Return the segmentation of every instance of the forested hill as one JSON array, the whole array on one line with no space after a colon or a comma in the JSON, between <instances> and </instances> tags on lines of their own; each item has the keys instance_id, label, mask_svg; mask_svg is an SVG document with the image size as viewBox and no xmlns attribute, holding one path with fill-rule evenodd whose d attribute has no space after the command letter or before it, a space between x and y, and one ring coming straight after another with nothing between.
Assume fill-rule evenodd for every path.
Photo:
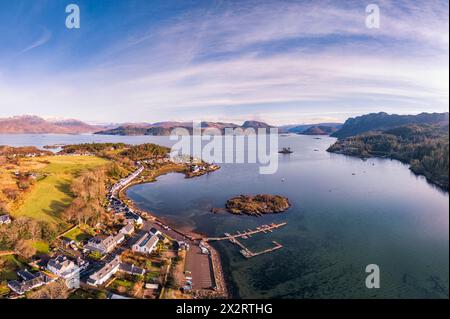
<instances>
[{"instance_id":1,"label":"forested hill","mask_svg":"<svg viewBox=\"0 0 450 319\"><path fill-rule=\"evenodd\" d=\"M447 115L447 124L414 124L406 125L382 131L373 131L365 133L339 140L327 150L331 152L349 155L363 157L390 157L401 161L410 165L410 169L417 174L423 175L431 182L447 190L449 189L449 137L448 112Z\"/></svg>"},{"instance_id":2,"label":"forested hill","mask_svg":"<svg viewBox=\"0 0 450 319\"><path fill-rule=\"evenodd\" d=\"M349 118L340 129L331 135L340 139L360 134L365 132L377 130L386 130L406 125L415 124L433 124L444 125L449 123L449 113L421 113L417 115L406 115L388 114L384 112L379 113L373 113L353 118Z\"/></svg>"}]
</instances>

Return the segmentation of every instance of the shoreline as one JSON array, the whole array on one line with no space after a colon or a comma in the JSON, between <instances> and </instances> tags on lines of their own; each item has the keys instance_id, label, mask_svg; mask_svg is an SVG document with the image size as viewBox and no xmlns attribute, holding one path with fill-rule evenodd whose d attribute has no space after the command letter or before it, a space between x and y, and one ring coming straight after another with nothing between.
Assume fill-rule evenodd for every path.
<instances>
[{"instance_id":1,"label":"shoreline","mask_svg":"<svg viewBox=\"0 0 450 319\"><path fill-rule=\"evenodd\" d=\"M387 155L383 155L369 154L369 156L364 156L343 151L335 151L326 149L326 152L333 154L342 155L360 159L365 160L373 158L380 159L387 159L397 161L407 166L409 171L413 173L416 177L423 177L427 182L429 184L435 187L441 191L446 193L450 193L450 190L447 185L443 185L443 184L430 178L427 174L415 171L411 165L411 164L395 157Z\"/></svg>"},{"instance_id":2,"label":"shoreline","mask_svg":"<svg viewBox=\"0 0 450 319\"><path fill-rule=\"evenodd\" d=\"M175 173L184 174L186 178L192 178L201 176L207 174L207 173L195 176L187 176L185 171L180 168L182 167L174 167L174 168L157 172L149 177L139 181L133 181L119 190L117 194L118 198L122 200L134 211L141 215L144 219L153 221L164 228L166 227L188 240L200 245L200 243L208 249L210 253L209 255L215 284L215 288L213 289L217 294L216 298L227 299L231 298L230 292L227 281L225 279L222 264L221 257L218 251L211 245L205 242L204 239L207 238L205 235L191 231L182 231L174 227L170 223L159 218L150 212L150 211L139 208L135 202L126 195L127 189L133 186L156 182L158 177L168 174Z\"/></svg>"}]
</instances>

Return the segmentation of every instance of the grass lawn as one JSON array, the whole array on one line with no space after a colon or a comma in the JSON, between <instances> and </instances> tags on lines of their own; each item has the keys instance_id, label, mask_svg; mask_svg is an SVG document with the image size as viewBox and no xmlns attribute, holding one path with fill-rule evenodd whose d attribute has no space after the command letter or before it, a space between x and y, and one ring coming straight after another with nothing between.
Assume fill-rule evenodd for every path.
<instances>
[{"instance_id":1,"label":"grass lawn","mask_svg":"<svg viewBox=\"0 0 450 319\"><path fill-rule=\"evenodd\" d=\"M8 256L4 256L0 257L0 258L4 263L1 269L0 270L0 282L8 280L13 280L17 279L17 275L16 272L21 269L25 267L25 265L17 256L13 255L6 255Z\"/></svg>"},{"instance_id":2,"label":"grass lawn","mask_svg":"<svg viewBox=\"0 0 450 319\"><path fill-rule=\"evenodd\" d=\"M37 241L33 244L36 249L36 253L39 255L48 254L50 253L50 248L48 243L40 241Z\"/></svg>"},{"instance_id":3,"label":"grass lawn","mask_svg":"<svg viewBox=\"0 0 450 319\"><path fill-rule=\"evenodd\" d=\"M47 157L33 158L23 160L25 166L37 161L39 164L46 163L36 171L46 176L37 181L12 210L12 215L16 217L21 216L26 216L41 221L46 221L51 223L64 224L59 218L61 212L71 203L70 188L71 183L78 173L85 169L94 168L106 164L106 160L97 157L89 156L51 156Z\"/></svg>"},{"instance_id":4,"label":"grass lawn","mask_svg":"<svg viewBox=\"0 0 450 319\"><path fill-rule=\"evenodd\" d=\"M149 271L151 272L147 272L144 276L145 276L145 281L150 283L154 282L161 276L161 272L159 271Z\"/></svg>"},{"instance_id":5,"label":"grass lawn","mask_svg":"<svg viewBox=\"0 0 450 319\"><path fill-rule=\"evenodd\" d=\"M6 283L0 283L0 299L3 296L7 295L10 291L10 290Z\"/></svg>"},{"instance_id":6,"label":"grass lawn","mask_svg":"<svg viewBox=\"0 0 450 319\"><path fill-rule=\"evenodd\" d=\"M64 237L68 238L75 241L76 242L82 242L82 241L90 239L92 236L88 233L78 227L76 227L64 235Z\"/></svg>"},{"instance_id":7,"label":"grass lawn","mask_svg":"<svg viewBox=\"0 0 450 319\"><path fill-rule=\"evenodd\" d=\"M116 286L120 286L124 287L128 289L131 289L133 287L134 283L130 281L123 279L116 279L113 283L112 285Z\"/></svg>"},{"instance_id":8,"label":"grass lawn","mask_svg":"<svg viewBox=\"0 0 450 319\"><path fill-rule=\"evenodd\" d=\"M108 288L112 289L110 290L112 291L119 294L122 294L130 292L134 285L135 284L131 281L125 279L117 278L111 283L111 284Z\"/></svg>"}]
</instances>

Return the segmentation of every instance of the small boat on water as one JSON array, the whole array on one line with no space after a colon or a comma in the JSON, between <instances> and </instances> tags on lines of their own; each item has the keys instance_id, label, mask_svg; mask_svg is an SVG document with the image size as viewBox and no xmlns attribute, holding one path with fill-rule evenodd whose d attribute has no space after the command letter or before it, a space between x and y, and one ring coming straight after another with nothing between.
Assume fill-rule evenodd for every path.
<instances>
[{"instance_id":1,"label":"small boat on water","mask_svg":"<svg viewBox=\"0 0 450 319\"><path fill-rule=\"evenodd\" d=\"M280 151L279 152L279 153L284 154L289 154L293 153L293 152L290 147L282 147L284 148Z\"/></svg>"}]
</instances>

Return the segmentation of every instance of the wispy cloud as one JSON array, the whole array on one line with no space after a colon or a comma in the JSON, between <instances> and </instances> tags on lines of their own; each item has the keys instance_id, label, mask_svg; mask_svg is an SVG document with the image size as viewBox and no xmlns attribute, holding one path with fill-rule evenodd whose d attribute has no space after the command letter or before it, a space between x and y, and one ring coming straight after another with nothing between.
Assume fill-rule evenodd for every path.
<instances>
[{"instance_id":1,"label":"wispy cloud","mask_svg":"<svg viewBox=\"0 0 450 319\"><path fill-rule=\"evenodd\" d=\"M116 40L102 50L91 53L89 68L83 65L76 71L43 74L31 76L18 87L0 79L0 107L15 105L29 113L42 108L49 114L98 120L122 121L154 121L168 119L233 119L256 118L278 123L301 122L306 120L335 119L343 120L347 115L381 110L403 113L413 113L423 111L442 111L448 109L448 4L444 1L413 2L412 1L379 1L381 12L381 29L369 29L365 28L365 3L358 1L286 2L222 2L180 13L149 28L144 25Z\"/></svg>"},{"instance_id":2,"label":"wispy cloud","mask_svg":"<svg viewBox=\"0 0 450 319\"><path fill-rule=\"evenodd\" d=\"M21 51L20 54L22 54L41 46L45 44L51 39L52 33L47 28L40 26L40 27L42 30L42 32L38 39L35 41L30 45Z\"/></svg>"}]
</instances>

